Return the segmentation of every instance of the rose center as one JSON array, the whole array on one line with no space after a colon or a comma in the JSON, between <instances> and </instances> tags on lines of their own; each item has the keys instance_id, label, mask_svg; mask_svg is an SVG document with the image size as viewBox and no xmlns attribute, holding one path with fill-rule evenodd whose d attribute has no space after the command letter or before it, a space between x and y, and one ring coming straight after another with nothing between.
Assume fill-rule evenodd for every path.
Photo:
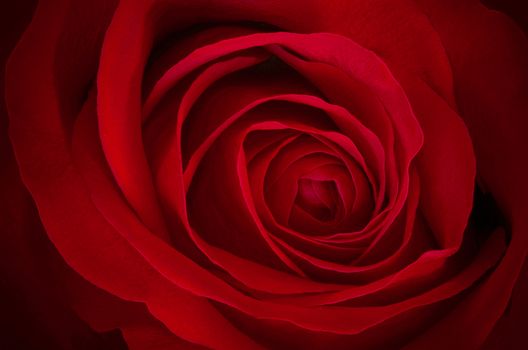
<instances>
[{"instance_id":1,"label":"rose center","mask_svg":"<svg viewBox=\"0 0 528 350\"><path fill-rule=\"evenodd\" d=\"M303 210L319 221L323 222L327 222L335 220L340 204L340 198L335 181L331 180L320 180L308 178L302 178L298 180L298 189L295 201L296 205Z\"/></svg>"}]
</instances>

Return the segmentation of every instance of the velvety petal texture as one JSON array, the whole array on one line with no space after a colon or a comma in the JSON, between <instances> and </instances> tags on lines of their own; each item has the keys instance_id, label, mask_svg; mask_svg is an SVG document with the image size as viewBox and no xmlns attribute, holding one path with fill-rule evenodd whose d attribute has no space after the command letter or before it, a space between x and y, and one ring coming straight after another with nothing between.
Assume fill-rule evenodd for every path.
<instances>
[{"instance_id":1,"label":"velvety petal texture","mask_svg":"<svg viewBox=\"0 0 528 350\"><path fill-rule=\"evenodd\" d=\"M28 214L39 229L32 230L53 254L57 282L64 290L65 302L56 302L86 335L103 334L95 348L167 349L500 349L502 330L512 323L507 310L525 305L513 291L526 289L520 278L528 249L528 167L523 155L528 148L528 40L511 20L474 0L318 1L151 0L39 1L33 19L8 60L5 81L10 143L6 145L11 172L5 183L15 183L30 204L13 209L19 221Z\"/></svg>"}]
</instances>

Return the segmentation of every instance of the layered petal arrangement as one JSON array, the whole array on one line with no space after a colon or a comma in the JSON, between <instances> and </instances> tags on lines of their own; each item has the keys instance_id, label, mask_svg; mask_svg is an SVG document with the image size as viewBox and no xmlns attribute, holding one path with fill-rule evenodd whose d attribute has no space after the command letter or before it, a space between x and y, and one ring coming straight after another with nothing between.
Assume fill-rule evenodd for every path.
<instances>
[{"instance_id":1,"label":"layered petal arrangement","mask_svg":"<svg viewBox=\"0 0 528 350\"><path fill-rule=\"evenodd\" d=\"M21 177L37 207L43 229L74 274L61 278L70 308L99 333L119 328L129 349L217 348L221 349L479 349L506 308L528 250L527 163L518 159L527 148L528 52L526 37L505 17L472 0L456 1L234 1L228 0L164 1L41 1L31 23L7 64L6 88L11 140Z\"/></svg>"}]
</instances>

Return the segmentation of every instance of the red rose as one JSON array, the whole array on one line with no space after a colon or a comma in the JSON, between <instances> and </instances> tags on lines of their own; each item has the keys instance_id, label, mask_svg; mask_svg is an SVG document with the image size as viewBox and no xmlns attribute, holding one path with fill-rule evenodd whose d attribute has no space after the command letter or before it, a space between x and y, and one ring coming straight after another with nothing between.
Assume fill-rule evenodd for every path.
<instances>
[{"instance_id":1,"label":"red rose","mask_svg":"<svg viewBox=\"0 0 528 350\"><path fill-rule=\"evenodd\" d=\"M12 306L25 308L24 318L47 343L27 342L27 346L73 348L179 349L184 348L245 349L438 349L517 348L525 302L516 299L527 286L519 279L528 247L527 165L528 47L525 35L508 18L472 0L359 1L234 1L230 0L164 1L61 1L42 1L8 61L5 80L10 139L14 155L4 158L6 198L2 225L15 252L7 245L5 269L10 277L7 294L12 299L21 289L24 297Z\"/></svg>"}]
</instances>

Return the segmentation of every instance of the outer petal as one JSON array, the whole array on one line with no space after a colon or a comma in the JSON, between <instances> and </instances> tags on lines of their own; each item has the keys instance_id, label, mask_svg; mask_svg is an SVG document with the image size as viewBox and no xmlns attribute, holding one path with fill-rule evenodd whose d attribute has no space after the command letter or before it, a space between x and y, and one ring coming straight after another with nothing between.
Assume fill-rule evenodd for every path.
<instances>
[{"instance_id":1,"label":"outer petal","mask_svg":"<svg viewBox=\"0 0 528 350\"><path fill-rule=\"evenodd\" d=\"M7 114L4 96L4 67L7 57L30 20L36 5L35 1L4 2L0 4L0 88L0 194L0 206L0 301L2 312L0 324L0 349L51 349L80 347L84 349L95 348L106 349L110 348L119 349L119 334L113 334L109 337L98 335L82 322L68 306L63 298L62 281L52 272L56 264L60 269L67 270L66 266L47 238L40 223L37 211L21 180L7 133Z\"/></svg>"},{"instance_id":2,"label":"outer petal","mask_svg":"<svg viewBox=\"0 0 528 350\"><path fill-rule=\"evenodd\" d=\"M477 178L482 187L492 194L510 226L511 241L507 253L493 274L449 316L428 332L414 345L417 349L426 344L434 344L435 348L442 349L454 346L473 349L480 346L506 308L513 287L518 279L528 248L528 228L526 199L528 195L528 164L525 160L525 151L528 147L527 131L528 97L528 42L519 29L505 16L488 10L476 1L446 1L418 0L420 5L440 35L453 67L457 101L473 141L477 159Z\"/></svg>"},{"instance_id":3,"label":"outer petal","mask_svg":"<svg viewBox=\"0 0 528 350\"><path fill-rule=\"evenodd\" d=\"M38 6L36 17L11 58L7 72L7 95L10 118L10 131L22 177L38 206L39 213L48 235L69 265L86 278L98 286L123 299L148 303L151 313L163 319L169 329L188 341L215 348L257 347L253 343L226 322L205 299L195 297L168 283L112 226L112 221L102 215L93 202L85 182L75 167L70 149L68 131L79 107L72 106L72 95L82 96L84 91L78 89L89 83L86 72L97 63L98 53L90 48L76 47L77 39L86 35L88 43L93 43L94 37L104 29L104 13L111 15L104 2L100 8L95 4L85 10L77 8L83 15L92 13L94 28L81 26L77 36L69 37L63 29L78 13L71 9L80 3L65 2L56 8L56 3L42 3ZM78 65L80 81L63 76L69 68L56 65L56 50L72 51L88 49L73 62ZM182 317L182 306L194 311ZM215 332L209 332L209 325Z\"/></svg>"}]
</instances>

